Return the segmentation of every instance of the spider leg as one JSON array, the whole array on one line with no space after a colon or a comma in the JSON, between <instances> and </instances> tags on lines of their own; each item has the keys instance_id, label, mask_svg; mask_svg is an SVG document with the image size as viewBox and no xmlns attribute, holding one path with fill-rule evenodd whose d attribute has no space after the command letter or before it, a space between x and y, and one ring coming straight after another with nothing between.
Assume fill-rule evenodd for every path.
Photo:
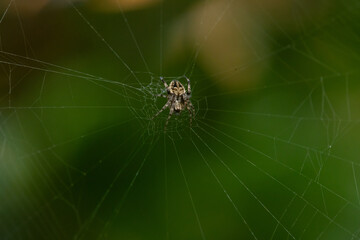
<instances>
[{"instance_id":1,"label":"spider leg","mask_svg":"<svg viewBox=\"0 0 360 240\"><path fill-rule=\"evenodd\" d=\"M183 97L184 101L186 105L187 108L188 106L193 113L195 112L195 109L189 98L189 96L184 94Z\"/></svg>"},{"instance_id":2,"label":"spider leg","mask_svg":"<svg viewBox=\"0 0 360 240\"><path fill-rule=\"evenodd\" d=\"M168 89L168 86L166 82L164 81L163 77L160 77L160 79L163 83L166 89L167 87Z\"/></svg>"},{"instance_id":3,"label":"spider leg","mask_svg":"<svg viewBox=\"0 0 360 240\"><path fill-rule=\"evenodd\" d=\"M156 117L163 111L171 104L172 104L173 100L173 98L170 98L164 106L151 118L154 119Z\"/></svg>"},{"instance_id":4,"label":"spider leg","mask_svg":"<svg viewBox=\"0 0 360 240\"><path fill-rule=\"evenodd\" d=\"M157 94L156 97L162 97L167 98L168 96L169 95L161 94Z\"/></svg>"},{"instance_id":5,"label":"spider leg","mask_svg":"<svg viewBox=\"0 0 360 240\"><path fill-rule=\"evenodd\" d=\"M185 76L184 77L186 78L188 86L187 95L190 96L191 94L191 88L190 79Z\"/></svg>"},{"instance_id":6,"label":"spider leg","mask_svg":"<svg viewBox=\"0 0 360 240\"><path fill-rule=\"evenodd\" d=\"M192 122L193 118L194 108L192 104L189 100L186 100L185 102L187 110L188 110L190 117L190 129L192 126Z\"/></svg>"},{"instance_id":7,"label":"spider leg","mask_svg":"<svg viewBox=\"0 0 360 240\"><path fill-rule=\"evenodd\" d=\"M166 132L167 127L168 123L174 112L174 109L175 101L173 101L172 106L171 104L169 115L167 119L165 124L164 131Z\"/></svg>"}]
</instances>

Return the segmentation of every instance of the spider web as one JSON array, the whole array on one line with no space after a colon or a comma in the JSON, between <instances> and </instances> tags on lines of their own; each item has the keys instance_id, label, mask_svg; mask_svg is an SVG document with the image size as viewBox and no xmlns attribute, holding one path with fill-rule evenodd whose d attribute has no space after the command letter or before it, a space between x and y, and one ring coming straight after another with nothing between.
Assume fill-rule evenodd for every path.
<instances>
[{"instance_id":1,"label":"spider web","mask_svg":"<svg viewBox=\"0 0 360 240\"><path fill-rule=\"evenodd\" d=\"M37 16L22 10L22 0L10 0L0 6L0 165L0 235L2 239L238 239L360 239L360 198L358 186L360 170L358 142L359 136L359 56L358 1L342 2L321 1L313 5L307 2L290 1L290 10L284 16L263 0L248 4L235 1L200 1L192 4L179 1L163 1L142 10L126 11L118 1L118 13L102 14L88 8L86 2L62 2L61 8L51 1ZM184 75L191 80L193 96L191 100L196 110L193 125L189 127L189 116L186 112L173 116L165 133L164 127L168 111L152 118L167 101L157 96L165 91L160 76L168 82L177 78L185 84ZM287 5L279 1L280 6L286 9Z\"/></svg>"}]
</instances>

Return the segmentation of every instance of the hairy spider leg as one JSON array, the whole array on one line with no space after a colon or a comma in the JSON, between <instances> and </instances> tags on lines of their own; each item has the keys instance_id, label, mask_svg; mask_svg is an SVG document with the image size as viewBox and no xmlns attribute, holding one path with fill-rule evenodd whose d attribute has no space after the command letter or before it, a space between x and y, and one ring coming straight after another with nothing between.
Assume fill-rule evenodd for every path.
<instances>
[{"instance_id":1,"label":"hairy spider leg","mask_svg":"<svg viewBox=\"0 0 360 240\"><path fill-rule=\"evenodd\" d=\"M163 111L171 104L172 106L174 97L171 97L163 107L154 115L152 119L154 119L156 117Z\"/></svg>"},{"instance_id":2,"label":"hairy spider leg","mask_svg":"<svg viewBox=\"0 0 360 240\"><path fill-rule=\"evenodd\" d=\"M189 100L188 102L189 106L190 106L193 113L194 115L195 111L195 108L191 102Z\"/></svg>"},{"instance_id":3,"label":"hairy spider leg","mask_svg":"<svg viewBox=\"0 0 360 240\"><path fill-rule=\"evenodd\" d=\"M192 126L192 122L193 114L191 109L190 108L189 104L186 104L186 107L189 113L190 117L190 129Z\"/></svg>"},{"instance_id":4,"label":"hairy spider leg","mask_svg":"<svg viewBox=\"0 0 360 240\"><path fill-rule=\"evenodd\" d=\"M195 109L190 100L190 96L186 94L184 94L182 95L186 105L189 105L191 107L192 111L195 111Z\"/></svg>"},{"instance_id":5,"label":"hairy spider leg","mask_svg":"<svg viewBox=\"0 0 360 240\"><path fill-rule=\"evenodd\" d=\"M167 98L168 96L169 95L161 94L157 94L156 97L162 97Z\"/></svg>"},{"instance_id":6,"label":"hairy spider leg","mask_svg":"<svg viewBox=\"0 0 360 240\"><path fill-rule=\"evenodd\" d=\"M166 89L167 87L168 89L168 84L164 81L163 77L160 77L160 79L163 83Z\"/></svg>"},{"instance_id":7,"label":"hairy spider leg","mask_svg":"<svg viewBox=\"0 0 360 240\"><path fill-rule=\"evenodd\" d=\"M194 107L188 98L184 98L185 102L185 105L189 113L190 117L190 127L192 127L192 120L195 112L195 108Z\"/></svg>"},{"instance_id":8,"label":"hairy spider leg","mask_svg":"<svg viewBox=\"0 0 360 240\"><path fill-rule=\"evenodd\" d=\"M170 109L169 115L167 119L165 124L164 131L166 132L167 127L168 123L174 112L175 101L172 101L172 103Z\"/></svg>"},{"instance_id":9,"label":"hairy spider leg","mask_svg":"<svg viewBox=\"0 0 360 240\"><path fill-rule=\"evenodd\" d=\"M190 79L185 76L184 77L187 81L188 88L187 91L187 95L190 96L191 94L191 88Z\"/></svg>"}]
</instances>

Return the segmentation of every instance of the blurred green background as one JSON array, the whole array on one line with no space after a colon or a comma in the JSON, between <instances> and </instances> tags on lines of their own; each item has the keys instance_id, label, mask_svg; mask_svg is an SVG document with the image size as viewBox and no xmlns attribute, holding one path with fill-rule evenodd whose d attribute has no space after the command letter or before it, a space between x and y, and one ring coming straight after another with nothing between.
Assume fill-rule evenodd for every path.
<instances>
[{"instance_id":1,"label":"blurred green background","mask_svg":"<svg viewBox=\"0 0 360 240\"><path fill-rule=\"evenodd\" d=\"M87 1L37 0L2 0L0 7L0 239L360 239L360 201L358 185L360 181L359 139L360 101L359 63L360 56L359 1L352 0L292 1L285 0L263 1L229 0L186 1L174 0L91 0ZM185 84L184 76L190 78L193 92L191 100L197 110L191 127L187 111L171 118L168 129L163 131L169 110L152 119L167 100L155 96L165 91L159 77L164 77L167 82L178 79Z\"/></svg>"}]
</instances>

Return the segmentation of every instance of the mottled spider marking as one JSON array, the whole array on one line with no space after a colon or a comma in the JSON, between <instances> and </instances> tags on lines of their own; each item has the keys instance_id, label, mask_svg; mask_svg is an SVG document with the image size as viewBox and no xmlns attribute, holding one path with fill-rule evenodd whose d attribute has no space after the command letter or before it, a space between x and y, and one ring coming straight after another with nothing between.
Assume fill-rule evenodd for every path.
<instances>
[{"instance_id":1,"label":"mottled spider marking","mask_svg":"<svg viewBox=\"0 0 360 240\"><path fill-rule=\"evenodd\" d=\"M161 77L160 79L163 83L165 87L167 94L168 95L165 95L161 94L156 96L162 96L167 98L168 100L164 106L155 114L153 118L157 117L161 112L168 108L170 109L169 114L169 115L165 124L165 132L169 121L174 112L178 114L183 110L186 109L188 110L190 117L190 128L192 124L192 119L194 115L195 109L194 111L194 107L189 99L190 99L191 95L191 90L190 81L186 76L188 86L188 90L186 92L185 88L180 81L176 80L172 80L169 85L165 82L163 78Z\"/></svg>"},{"instance_id":2,"label":"mottled spider marking","mask_svg":"<svg viewBox=\"0 0 360 240\"><path fill-rule=\"evenodd\" d=\"M173 94L179 96L183 94L185 94L185 92L186 92L184 87L179 81L175 80L173 80L170 84L169 89L171 94Z\"/></svg>"}]
</instances>

